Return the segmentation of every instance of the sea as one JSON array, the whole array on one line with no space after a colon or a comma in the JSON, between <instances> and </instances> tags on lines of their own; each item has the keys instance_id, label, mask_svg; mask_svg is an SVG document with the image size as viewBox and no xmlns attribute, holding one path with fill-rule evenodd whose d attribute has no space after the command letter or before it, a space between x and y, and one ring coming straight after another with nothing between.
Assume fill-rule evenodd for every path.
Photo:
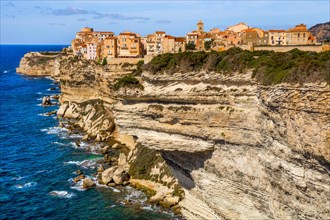
<instances>
[{"instance_id":1,"label":"sea","mask_svg":"<svg viewBox=\"0 0 330 220\"><path fill-rule=\"evenodd\" d=\"M83 190L80 185L73 182L76 170L81 170L89 177L95 179L96 161L101 159L103 156L89 150L94 143L83 143L78 147L75 143L83 134L69 134L67 130L59 127L59 123L55 115L47 116L45 113L58 109L58 105L50 107L41 107L42 97L61 93L58 85L48 77L34 77L18 74L15 70L25 53L33 51L59 51L67 45L0 45L1 54L0 61L0 219L114 219L118 220L125 219L177 219L170 211L148 203L145 194L130 187L106 187L99 185L93 189Z\"/></svg>"}]
</instances>

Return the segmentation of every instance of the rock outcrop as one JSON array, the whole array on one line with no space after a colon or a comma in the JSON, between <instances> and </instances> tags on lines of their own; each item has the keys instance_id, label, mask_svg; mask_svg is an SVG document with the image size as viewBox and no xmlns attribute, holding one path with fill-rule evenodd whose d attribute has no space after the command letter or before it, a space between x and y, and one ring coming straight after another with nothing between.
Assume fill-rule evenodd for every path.
<instances>
[{"instance_id":1,"label":"rock outcrop","mask_svg":"<svg viewBox=\"0 0 330 220\"><path fill-rule=\"evenodd\" d=\"M32 76L50 76L54 78L58 77L59 71L58 73L59 63L58 54L44 54L37 52L32 52L25 54L25 55L21 60L19 66L16 70L17 73L19 73Z\"/></svg>"},{"instance_id":2,"label":"rock outcrop","mask_svg":"<svg viewBox=\"0 0 330 220\"><path fill-rule=\"evenodd\" d=\"M318 42L330 41L330 21L328 22L317 24L310 28L309 30L316 38Z\"/></svg>"},{"instance_id":3,"label":"rock outcrop","mask_svg":"<svg viewBox=\"0 0 330 220\"><path fill-rule=\"evenodd\" d=\"M179 202L182 214L188 219L328 219L330 215L329 205L330 189L330 90L328 85L322 81L303 85L283 84L272 86L263 86L251 80L251 72L239 73L228 75L203 71L155 75L145 72L138 78L144 89L127 89L113 90L115 80L132 71L118 66L100 66L86 60L74 61L69 57L61 60L59 69L62 94L60 99L61 105L57 115L70 119L87 133L89 137L101 141L107 141L112 138L126 146L128 151L120 156L115 165L108 169L100 168L101 178L104 184L126 181L125 172L129 173L131 184L139 188L151 190L150 195L153 201L168 206L174 206ZM119 148L118 146L107 149L104 153Z\"/></svg>"}]
</instances>

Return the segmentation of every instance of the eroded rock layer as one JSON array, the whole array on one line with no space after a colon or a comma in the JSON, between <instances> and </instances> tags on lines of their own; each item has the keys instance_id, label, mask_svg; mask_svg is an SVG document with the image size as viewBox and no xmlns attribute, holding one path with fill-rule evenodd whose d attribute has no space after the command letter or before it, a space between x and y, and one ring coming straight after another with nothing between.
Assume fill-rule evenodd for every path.
<instances>
[{"instance_id":1,"label":"eroded rock layer","mask_svg":"<svg viewBox=\"0 0 330 220\"><path fill-rule=\"evenodd\" d=\"M129 162L138 180L143 174L148 177L137 182L148 188L157 188L155 198L162 198L163 203L180 199L175 196L176 187L170 187L173 197L166 198L166 190L160 189L166 184L179 182L184 190L185 197L180 203L183 215L189 219L330 219L329 201L330 193L330 88L324 81L301 86L285 84L273 86L262 86L251 81L251 73L226 75L204 71L197 72L154 75L144 72L139 79L145 89L130 89L122 88L116 91L112 88L115 80L130 72L122 66L100 66L87 61L74 61L70 58L61 59L59 69L62 93L60 115L77 119L79 125L88 133L100 140L106 140L111 136L130 147L132 153L126 155L125 160ZM144 163L148 151L137 148L137 142L153 150L153 163ZM168 166L174 176L168 174ZM162 160L158 160L159 156L166 162L166 167ZM138 157L144 161L135 162Z\"/></svg>"},{"instance_id":2,"label":"eroded rock layer","mask_svg":"<svg viewBox=\"0 0 330 220\"><path fill-rule=\"evenodd\" d=\"M114 105L114 116L121 132L138 136L138 141L149 147L160 151L185 190L186 199L181 202L183 214L190 219L202 218L209 219L223 218L228 219L282 219L286 218L301 219L324 219L329 217L330 180L329 175L330 147L330 90L327 84L311 84L301 87L283 84L267 87L254 84L250 79L250 74L227 77L209 73L191 73L155 76L143 73L144 91L138 96L123 96L124 100Z\"/></svg>"}]
</instances>

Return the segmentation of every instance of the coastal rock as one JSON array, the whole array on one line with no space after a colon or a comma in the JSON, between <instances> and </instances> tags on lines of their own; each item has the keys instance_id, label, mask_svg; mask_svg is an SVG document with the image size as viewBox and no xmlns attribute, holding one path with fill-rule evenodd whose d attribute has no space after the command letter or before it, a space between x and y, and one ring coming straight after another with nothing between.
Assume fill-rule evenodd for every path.
<instances>
[{"instance_id":1,"label":"coastal rock","mask_svg":"<svg viewBox=\"0 0 330 220\"><path fill-rule=\"evenodd\" d=\"M111 167L102 172L101 179L103 183L103 184L107 185L109 183L113 180L113 177L115 172L118 167L114 166L115 167Z\"/></svg>"},{"instance_id":2,"label":"coastal rock","mask_svg":"<svg viewBox=\"0 0 330 220\"><path fill-rule=\"evenodd\" d=\"M46 96L42 98L42 106L51 106L52 104L52 103L49 96Z\"/></svg>"},{"instance_id":3,"label":"coastal rock","mask_svg":"<svg viewBox=\"0 0 330 220\"><path fill-rule=\"evenodd\" d=\"M115 143L112 147L113 149L117 149L119 147L118 143Z\"/></svg>"},{"instance_id":4,"label":"coastal rock","mask_svg":"<svg viewBox=\"0 0 330 220\"><path fill-rule=\"evenodd\" d=\"M105 170L103 165L102 164L98 166L97 171L99 173L101 173Z\"/></svg>"},{"instance_id":5,"label":"coastal rock","mask_svg":"<svg viewBox=\"0 0 330 220\"><path fill-rule=\"evenodd\" d=\"M123 169L120 166L114 173L113 177L113 181L118 185L121 185L123 182L128 181L129 181L130 177L128 173Z\"/></svg>"},{"instance_id":6,"label":"coastal rock","mask_svg":"<svg viewBox=\"0 0 330 220\"><path fill-rule=\"evenodd\" d=\"M161 204L165 207L169 208L178 204L180 200L181 199L177 196L166 196L161 202Z\"/></svg>"},{"instance_id":7,"label":"coastal rock","mask_svg":"<svg viewBox=\"0 0 330 220\"><path fill-rule=\"evenodd\" d=\"M47 116L49 116L54 115L58 112L55 110L53 111L51 111L44 114Z\"/></svg>"},{"instance_id":8,"label":"coastal rock","mask_svg":"<svg viewBox=\"0 0 330 220\"><path fill-rule=\"evenodd\" d=\"M157 192L154 196L150 197L149 201L152 203L158 203L163 200L164 200L165 196L166 196L164 192L158 191L160 192Z\"/></svg>"},{"instance_id":9,"label":"coastal rock","mask_svg":"<svg viewBox=\"0 0 330 220\"><path fill-rule=\"evenodd\" d=\"M83 171L79 170L78 169L75 173L78 175L82 175L83 173Z\"/></svg>"},{"instance_id":10,"label":"coastal rock","mask_svg":"<svg viewBox=\"0 0 330 220\"><path fill-rule=\"evenodd\" d=\"M82 174L78 176L73 179L74 182L76 183L83 179L85 179L85 176Z\"/></svg>"},{"instance_id":11,"label":"coastal rock","mask_svg":"<svg viewBox=\"0 0 330 220\"><path fill-rule=\"evenodd\" d=\"M95 184L93 180L89 178L85 178L83 181L83 183L82 187L85 189L90 188L95 186Z\"/></svg>"},{"instance_id":12,"label":"coastal rock","mask_svg":"<svg viewBox=\"0 0 330 220\"><path fill-rule=\"evenodd\" d=\"M21 60L19 66L16 70L17 73L19 73L32 76L53 76L51 77L56 78L59 76L57 71L55 71L59 68L57 59L58 53L50 54L46 55L38 52L32 52L25 54L23 58Z\"/></svg>"},{"instance_id":13,"label":"coastal rock","mask_svg":"<svg viewBox=\"0 0 330 220\"><path fill-rule=\"evenodd\" d=\"M111 149L111 146L103 146L105 147L101 148L101 153L104 154L109 153Z\"/></svg>"},{"instance_id":14,"label":"coastal rock","mask_svg":"<svg viewBox=\"0 0 330 220\"><path fill-rule=\"evenodd\" d=\"M120 153L118 159L118 166L120 167L127 168L128 166L127 159L124 153Z\"/></svg>"}]
</instances>

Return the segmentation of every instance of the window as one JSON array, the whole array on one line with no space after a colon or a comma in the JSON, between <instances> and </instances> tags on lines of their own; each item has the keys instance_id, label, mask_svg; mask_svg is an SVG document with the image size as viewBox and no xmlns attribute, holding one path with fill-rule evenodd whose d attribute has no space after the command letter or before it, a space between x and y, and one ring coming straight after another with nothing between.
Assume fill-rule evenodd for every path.
<instances>
[{"instance_id":1,"label":"window","mask_svg":"<svg viewBox=\"0 0 330 220\"><path fill-rule=\"evenodd\" d=\"M300 37L300 33L298 33L298 37ZM298 42L299 42L299 41L298 40Z\"/></svg>"}]
</instances>

